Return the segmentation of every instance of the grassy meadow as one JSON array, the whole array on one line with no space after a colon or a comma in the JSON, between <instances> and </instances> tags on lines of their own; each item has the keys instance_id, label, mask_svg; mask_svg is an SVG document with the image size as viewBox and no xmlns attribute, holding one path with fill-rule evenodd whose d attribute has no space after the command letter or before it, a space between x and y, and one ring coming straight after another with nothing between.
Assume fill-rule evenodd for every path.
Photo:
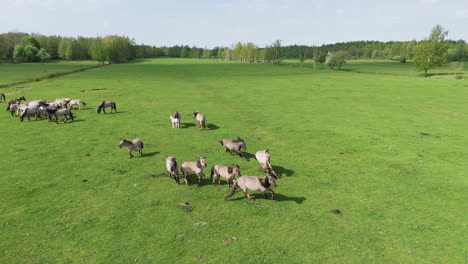
<instances>
[{"instance_id":1,"label":"grassy meadow","mask_svg":"<svg viewBox=\"0 0 468 264\"><path fill-rule=\"evenodd\" d=\"M468 81L443 78L420 78L414 69L400 64L373 65L364 62L347 64L343 71L315 70L308 64L304 66L229 63L212 60L156 59L107 66L32 84L33 89L1 88L11 97L23 95L28 99L80 98L88 104L86 109L74 111L76 118L74 122L55 124L42 120L21 122L3 110L0 125L2 156L0 160L0 263L262 263L463 263L467 256L467 177ZM257 150L269 148L273 167L282 177L278 181L275 200L264 199L260 193L255 193L256 200L250 203L239 190L229 201L222 200L228 191L226 182L218 189L209 182L209 169L216 164L239 164L243 175L264 175L253 155ZM180 164L204 154L207 158L206 178L202 185L178 185L165 174L165 159L170 155L176 156ZM145 144L144 156L129 159L126 149L118 149L119 138L140 137ZM217 141L238 136L246 140L245 158L229 155ZM31 75L18 65L0 64L0 82L7 82L10 75ZM96 106L103 100L116 100L118 113L97 115ZM200 132L190 114L194 111L205 113L209 129ZM176 110L182 114L180 131L171 129L169 117ZM189 203L194 211L185 212L178 203ZM372 70L378 68L379 72L356 72L359 67ZM17 73L5 74L4 68ZM337 208L342 214L330 213ZM198 181L191 175L192 183Z\"/></svg>"},{"instance_id":2,"label":"grassy meadow","mask_svg":"<svg viewBox=\"0 0 468 264\"><path fill-rule=\"evenodd\" d=\"M91 61L50 61L52 62L40 63L26 63L16 64L4 63L0 63L0 87L6 85L31 80L38 78L44 78L52 74L61 73L66 73L75 71L97 65L97 62Z\"/></svg>"}]
</instances>

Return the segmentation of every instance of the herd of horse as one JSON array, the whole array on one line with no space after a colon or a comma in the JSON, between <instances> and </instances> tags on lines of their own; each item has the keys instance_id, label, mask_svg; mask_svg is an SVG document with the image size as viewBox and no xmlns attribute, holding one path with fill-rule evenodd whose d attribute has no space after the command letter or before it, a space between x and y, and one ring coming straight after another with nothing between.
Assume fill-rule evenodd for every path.
<instances>
[{"instance_id":1,"label":"herd of horse","mask_svg":"<svg viewBox=\"0 0 468 264\"><path fill-rule=\"evenodd\" d=\"M239 164L234 164L227 166L220 164L212 165L210 177L212 184L216 184L220 185L220 177L225 178L230 188L229 192L224 199L227 200L235 194L237 188L240 188L245 196L250 200L255 199L247 193L247 190L262 192L265 198L267 190L271 193L271 199L274 199L274 193L271 187L276 187L278 177L270 162L270 153L268 149L255 152L255 158L260 164L263 170L267 175L262 178L254 176L241 176ZM58 124L59 117L63 116L65 124L69 119L73 122L74 116L72 110L77 108L81 110L86 106L85 102L79 99L61 98L52 102L48 102L44 100L34 100L23 103L27 99L23 96L8 101L6 111L10 111L11 115L18 117L22 123L25 118L35 117L35 119L46 117L50 122L54 122ZM170 178L174 180L178 184L180 184L179 170L183 176L186 186L190 184L189 174L195 174L198 178L198 183L200 186L205 176L202 170L207 167L206 156L200 156L197 161L185 161L179 166L176 157L171 156L166 159L166 167ZM233 155L243 156L241 149L247 150L245 141L239 137L235 139L226 138L219 141L226 151ZM134 157L132 152L137 150L142 157L144 145L142 141L137 138L132 140L122 139L119 144L119 148L126 147L130 158ZM117 112L116 103L112 101L102 101L98 106L97 111L98 115L102 112L106 113L105 108L111 107L110 113ZM206 119L205 115L199 112L193 112L192 117L196 119L199 128L202 130L206 129ZM173 129L179 129L181 116L180 112L176 112L169 117ZM6 95L0 92L0 102L6 102ZM238 179L234 179L237 175Z\"/></svg>"}]
</instances>

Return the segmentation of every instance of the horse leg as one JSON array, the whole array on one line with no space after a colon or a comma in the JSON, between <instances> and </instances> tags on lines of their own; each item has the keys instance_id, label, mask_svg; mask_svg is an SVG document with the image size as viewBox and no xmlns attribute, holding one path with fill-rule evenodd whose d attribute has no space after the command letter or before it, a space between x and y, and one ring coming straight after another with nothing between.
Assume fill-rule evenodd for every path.
<instances>
[{"instance_id":1,"label":"horse leg","mask_svg":"<svg viewBox=\"0 0 468 264\"><path fill-rule=\"evenodd\" d=\"M190 181L188 178L188 173L184 172L183 171L184 175L184 179L186 186L188 186Z\"/></svg>"},{"instance_id":2,"label":"horse leg","mask_svg":"<svg viewBox=\"0 0 468 264\"><path fill-rule=\"evenodd\" d=\"M247 192L247 191L242 190L242 191L244 194L248 199L249 200L251 201L255 199L254 198L250 196Z\"/></svg>"},{"instance_id":3,"label":"horse leg","mask_svg":"<svg viewBox=\"0 0 468 264\"><path fill-rule=\"evenodd\" d=\"M129 149L128 154L129 152L130 159L134 157Z\"/></svg>"},{"instance_id":4,"label":"horse leg","mask_svg":"<svg viewBox=\"0 0 468 264\"><path fill-rule=\"evenodd\" d=\"M271 199L274 200L274 194L275 194L273 190L271 188L267 189L270 190L271 194Z\"/></svg>"}]
</instances>

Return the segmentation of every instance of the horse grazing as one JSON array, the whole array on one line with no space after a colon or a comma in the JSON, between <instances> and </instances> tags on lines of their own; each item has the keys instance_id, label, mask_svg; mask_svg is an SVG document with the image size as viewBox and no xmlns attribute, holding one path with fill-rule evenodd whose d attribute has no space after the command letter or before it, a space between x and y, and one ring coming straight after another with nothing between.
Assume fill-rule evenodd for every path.
<instances>
[{"instance_id":1,"label":"horse grazing","mask_svg":"<svg viewBox=\"0 0 468 264\"><path fill-rule=\"evenodd\" d=\"M16 99L13 99L8 101L6 111L9 111L10 109L10 105L13 104L19 104L17 105L21 104L22 99L23 100L26 101L26 98L23 96L20 97Z\"/></svg>"},{"instance_id":2,"label":"horse grazing","mask_svg":"<svg viewBox=\"0 0 468 264\"><path fill-rule=\"evenodd\" d=\"M240 150L242 149L240 148L244 148L244 150L247 150L246 147L244 140L243 140L239 137L236 138L238 139L224 139L221 141L219 142L227 149L224 151L228 152L229 151L231 155L233 155L232 151L236 152L240 157L243 157L243 155Z\"/></svg>"},{"instance_id":3,"label":"horse grazing","mask_svg":"<svg viewBox=\"0 0 468 264\"><path fill-rule=\"evenodd\" d=\"M199 180L199 185L201 185L201 182L204 177L203 168L207 168L206 157L202 156L200 156L197 162L187 161L182 164L180 168L184 176L184 180L186 185L188 185L189 181L188 176L189 173L195 173L197 176Z\"/></svg>"},{"instance_id":4,"label":"horse grazing","mask_svg":"<svg viewBox=\"0 0 468 264\"><path fill-rule=\"evenodd\" d=\"M72 113L69 109L64 108L62 109L58 109L54 111L52 110L50 110L50 112L47 112L47 108L46 107L46 112L48 113L49 121L53 121L57 123L58 125L58 117L60 116L64 116L65 120L64 121L65 124L68 120L67 116L68 117L73 121L74 121L74 117ZM51 111L53 113L50 113Z\"/></svg>"},{"instance_id":5,"label":"horse grazing","mask_svg":"<svg viewBox=\"0 0 468 264\"><path fill-rule=\"evenodd\" d=\"M177 184L180 184L180 182L178 170L178 164L176 158L172 156L171 156L166 159L166 167L169 173L169 176L176 181Z\"/></svg>"},{"instance_id":6,"label":"horse grazing","mask_svg":"<svg viewBox=\"0 0 468 264\"><path fill-rule=\"evenodd\" d=\"M141 157L143 154L143 152L142 151L144 147L143 142L139 139L137 138L131 141L130 141L126 139L121 139L120 143L119 144L119 148L122 148L124 145L128 150L128 151L130 158L132 158L134 157L131 152L137 149Z\"/></svg>"},{"instance_id":7,"label":"horse grazing","mask_svg":"<svg viewBox=\"0 0 468 264\"><path fill-rule=\"evenodd\" d=\"M116 113L117 112L116 107L116 103L111 101L102 101L101 104L98 105L97 112L99 115L101 111L103 111L105 115L106 113L105 108L107 107L111 107L111 114L114 109Z\"/></svg>"},{"instance_id":8,"label":"horse grazing","mask_svg":"<svg viewBox=\"0 0 468 264\"><path fill-rule=\"evenodd\" d=\"M226 200L233 196L235 194L237 187L241 188L244 195L250 200L254 200L254 198L247 193L247 190L255 191L259 191L263 193L264 198L266 198L266 194L265 191L269 190L271 193L271 199L274 199L274 193L270 186L277 187L276 181L276 177L269 174L263 178L259 178L254 176L241 176L238 180L234 181L233 186L228 194L223 198Z\"/></svg>"},{"instance_id":9,"label":"horse grazing","mask_svg":"<svg viewBox=\"0 0 468 264\"><path fill-rule=\"evenodd\" d=\"M194 112L193 114L193 118L196 118L198 125L200 129L204 129L207 127L205 126L206 120L205 115L202 114L198 112Z\"/></svg>"},{"instance_id":10,"label":"horse grazing","mask_svg":"<svg viewBox=\"0 0 468 264\"><path fill-rule=\"evenodd\" d=\"M264 149L266 150L261 150L256 152L255 154L255 158L260 164L265 172L272 174L276 176L276 174L271 165L270 160L270 153L268 149Z\"/></svg>"},{"instance_id":11,"label":"horse grazing","mask_svg":"<svg viewBox=\"0 0 468 264\"><path fill-rule=\"evenodd\" d=\"M180 127L180 115L177 111L175 114L174 112L174 115L169 117L170 121L171 120L173 130L174 128L179 129Z\"/></svg>"},{"instance_id":12,"label":"horse grazing","mask_svg":"<svg viewBox=\"0 0 468 264\"><path fill-rule=\"evenodd\" d=\"M0 102L5 101L6 101L6 97L4 93L0 93Z\"/></svg>"},{"instance_id":13,"label":"horse grazing","mask_svg":"<svg viewBox=\"0 0 468 264\"><path fill-rule=\"evenodd\" d=\"M86 103L84 101L77 99L73 99L69 102L70 108L72 111L74 108L74 106L78 106L78 109L81 110L86 106Z\"/></svg>"},{"instance_id":14,"label":"horse grazing","mask_svg":"<svg viewBox=\"0 0 468 264\"><path fill-rule=\"evenodd\" d=\"M231 184L231 180L233 182L236 175L240 177L241 176L239 164L233 164L230 166L216 165L211 168L211 179L213 184L215 184L215 180L219 181L218 182L218 185L220 185L220 176L224 177L227 181L230 188Z\"/></svg>"}]
</instances>

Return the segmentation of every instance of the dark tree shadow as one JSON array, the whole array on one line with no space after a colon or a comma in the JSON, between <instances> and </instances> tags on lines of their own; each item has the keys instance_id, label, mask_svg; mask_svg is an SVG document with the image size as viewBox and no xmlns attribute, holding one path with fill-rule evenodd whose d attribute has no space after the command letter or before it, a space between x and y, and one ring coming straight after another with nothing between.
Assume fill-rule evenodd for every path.
<instances>
[{"instance_id":1,"label":"dark tree shadow","mask_svg":"<svg viewBox=\"0 0 468 264\"><path fill-rule=\"evenodd\" d=\"M306 199L305 197L289 197L275 192L274 198L275 199L271 201L284 202L290 201L298 204L302 204ZM262 193L255 193L253 194L249 192L249 195L255 198L255 200L263 199L264 200L271 200L271 194L267 190L266 194L266 198L265 199ZM244 196L242 192L238 191L235 195L239 197L228 199L231 201L245 200L249 200Z\"/></svg>"},{"instance_id":2,"label":"dark tree shadow","mask_svg":"<svg viewBox=\"0 0 468 264\"><path fill-rule=\"evenodd\" d=\"M183 128L188 128L196 126L196 124L192 123L180 123L180 128L185 129Z\"/></svg>"},{"instance_id":3,"label":"dark tree shadow","mask_svg":"<svg viewBox=\"0 0 468 264\"><path fill-rule=\"evenodd\" d=\"M220 127L214 124L207 124L206 127L207 130L216 130L220 128Z\"/></svg>"},{"instance_id":4,"label":"dark tree shadow","mask_svg":"<svg viewBox=\"0 0 468 264\"><path fill-rule=\"evenodd\" d=\"M294 170L285 168L281 166L276 165L272 165L273 169L279 177L284 176L282 175L291 176L296 172Z\"/></svg>"},{"instance_id":5,"label":"dark tree shadow","mask_svg":"<svg viewBox=\"0 0 468 264\"><path fill-rule=\"evenodd\" d=\"M160 153L159 151L153 151L155 152L143 153L142 157L151 157L156 155Z\"/></svg>"}]
</instances>

